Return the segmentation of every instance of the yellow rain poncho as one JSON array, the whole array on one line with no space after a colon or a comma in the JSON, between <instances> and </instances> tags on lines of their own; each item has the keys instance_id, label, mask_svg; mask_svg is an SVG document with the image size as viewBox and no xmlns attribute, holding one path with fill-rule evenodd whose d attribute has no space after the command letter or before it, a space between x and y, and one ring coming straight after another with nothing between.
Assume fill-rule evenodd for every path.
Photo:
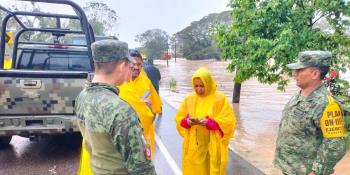
<instances>
[{"instance_id":1,"label":"yellow rain poncho","mask_svg":"<svg viewBox=\"0 0 350 175\"><path fill-rule=\"evenodd\" d=\"M93 173L91 169L90 162L90 155L86 148L85 149L84 143L85 142L83 142L81 150L81 156L80 160L79 169L77 174L80 175L93 175Z\"/></svg>"},{"instance_id":2,"label":"yellow rain poncho","mask_svg":"<svg viewBox=\"0 0 350 175\"><path fill-rule=\"evenodd\" d=\"M204 85L204 95L200 96L193 92L185 98L184 102L181 105L175 117L177 129L179 133L183 138L183 154L182 152L183 160L182 165L183 175L221 175L225 174L225 170L228 158L228 145L231 138L233 137L236 119L231 106L224 94L216 90L216 84L207 68L199 68L194 74L192 78L192 85L195 78L200 78ZM191 117L203 118L207 116L215 121L219 126L221 130L208 130L206 126L194 125L187 129L181 125L181 121L188 115Z\"/></svg>"},{"instance_id":3,"label":"yellow rain poncho","mask_svg":"<svg viewBox=\"0 0 350 175\"><path fill-rule=\"evenodd\" d=\"M162 102L158 94L143 69L142 69L138 77L132 81L125 83L118 87L120 91L119 96L121 98L127 102L131 105L138 115L142 126L144 130L144 135L150 144L152 157L154 152L154 134L155 134L153 121L155 116L153 115L161 113ZM150 107L145 103L147 99L150 103Z\"/></svg>"}]
</instances>

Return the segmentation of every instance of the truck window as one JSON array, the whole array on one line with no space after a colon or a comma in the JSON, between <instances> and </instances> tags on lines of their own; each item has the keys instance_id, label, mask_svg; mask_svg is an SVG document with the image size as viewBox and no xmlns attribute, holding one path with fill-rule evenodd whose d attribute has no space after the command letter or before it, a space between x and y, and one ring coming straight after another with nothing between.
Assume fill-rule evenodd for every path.
<instances>
[{"instance_id":1,"label":"truck window","mask_svg":"<svg viewBox=\"0 0 350 175\"><path fill-rule=\"evenodd\" d=\"M70 51L63 52L59 52L35 51L23 51L20 57L19 62L19 69L40 70L48 70L69 71L91 71L90 61L87 52L68 52Z\"/></svg>"}]
</instances>

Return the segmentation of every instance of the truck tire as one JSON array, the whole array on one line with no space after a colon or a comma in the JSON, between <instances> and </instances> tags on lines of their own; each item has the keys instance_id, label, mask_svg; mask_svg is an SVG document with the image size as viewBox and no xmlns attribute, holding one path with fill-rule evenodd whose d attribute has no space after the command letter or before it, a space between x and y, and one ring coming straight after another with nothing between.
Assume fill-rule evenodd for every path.
<instances>
[{"instance_id":1,"label":"truck tire","mask_svg":"<svg viewBox=\"0 0 350 175\"><path fill-rule=\"evenodd\" d=\"M0 148L3 148L8 147L10 142L12 138L12 136L4 136L0 137Z\"/></svg>"}]
</instances>

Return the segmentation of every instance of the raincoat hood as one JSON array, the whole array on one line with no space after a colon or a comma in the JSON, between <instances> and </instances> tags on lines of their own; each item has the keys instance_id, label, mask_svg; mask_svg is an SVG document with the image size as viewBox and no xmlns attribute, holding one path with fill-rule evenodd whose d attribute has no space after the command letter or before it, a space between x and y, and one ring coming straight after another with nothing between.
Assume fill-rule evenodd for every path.
<instances>
[{"instance_id":1,"label":"raincoat hood","mask_svg":"<svg viewBox=\"0 0 350 175\"><path fill-rule=\"evenodd\" d=\"M205 67L200 67L200 68L196 70L192 77L192 85L195 91L194 80L196 78L200 78L204 85L204 95L202 96L207 96L211 94L215 94L217 86L216 83L208 69Z\"/></svg>"}]
</instances>

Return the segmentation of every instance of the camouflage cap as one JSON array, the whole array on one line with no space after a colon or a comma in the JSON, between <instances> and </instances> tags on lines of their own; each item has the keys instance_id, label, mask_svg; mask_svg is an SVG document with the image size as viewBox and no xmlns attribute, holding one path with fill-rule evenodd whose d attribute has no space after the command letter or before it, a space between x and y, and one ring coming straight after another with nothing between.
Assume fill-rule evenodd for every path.
<instances>
[{"instance_id":1,"label":"camouflage cap","mask_svg":"<svg viewBox=\"0 0 350 175\"><path fill-rule=\"evenodd\" d=\"M96 62L108 62L120 59L127 59L132 62L136 62L135 61L132 57L130 57L128 49L128 45L126 42L118 41L119 40L105 39L107 40L103 40L95 42L91 45L93 60Z\"/></svg>"},{"instance_id":2,"label":"camouflage cap","mask_svg":"<svg viewBox=\"0 0 350 175\"><path fill-rule=\"evenodd\" d=\"M332 55L331 52L325 51L304 51L299 53L297 62L295 63L287 64L287 67L290 69L300 69L308 67L314 67L329 66L329 59L330 59Z\"/></svg>"}]
</instances>

